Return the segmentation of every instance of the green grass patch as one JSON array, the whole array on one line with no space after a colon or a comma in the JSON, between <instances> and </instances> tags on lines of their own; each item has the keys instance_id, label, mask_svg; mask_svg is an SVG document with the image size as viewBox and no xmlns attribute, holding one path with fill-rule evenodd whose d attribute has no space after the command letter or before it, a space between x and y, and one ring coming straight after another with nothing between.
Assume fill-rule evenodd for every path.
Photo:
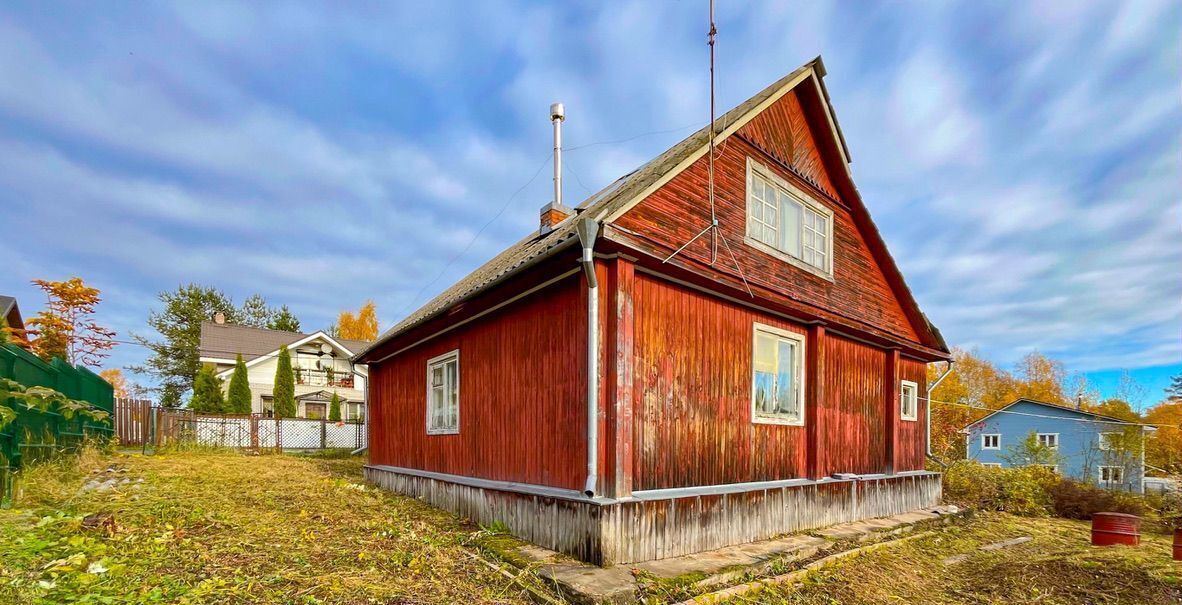
<instances>
[{"instance_id":1,"label":"green grass patch","mask_svg":"<svg viewBox=\"0 0 1182 605\"><path fill-rule=\"evenodd\" d=\"M197 451L151 456L93 453L27 470L14 509L0 511L0 603L486 603L526 603L522 589L467 555L466 543L477 529L418 501L381 491L361 480L361 457L251 456L226 452ZM83 485L114 479L114 488L82 490Z\"/></svg>"}]
</instances>

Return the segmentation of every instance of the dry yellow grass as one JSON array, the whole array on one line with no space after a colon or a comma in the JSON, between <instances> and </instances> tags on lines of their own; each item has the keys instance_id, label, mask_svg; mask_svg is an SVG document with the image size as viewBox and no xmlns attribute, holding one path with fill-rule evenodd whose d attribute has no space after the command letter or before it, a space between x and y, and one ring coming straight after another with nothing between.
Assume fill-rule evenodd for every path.
<instances>
[{"instance_id":1,"label":"dry yellow grass","mask_svg":"<svg viewBox=\"0 0 1182 605\"><path fill-rule=\"evenodd\" d=\"M1090 546L1090 526L1085 522L991 514L936 531L931 535L847 560L809 576L802 585L777 587L743 602L802 605L869 604L1008 604L1073 605L1094 604L1177 604L1182 602L1182 563L1171 562L1171 538L1162 534L1144 534L1141 546L1097 548ZM1018 546L987 552L978 550L979 546L1027 535L1034 539ZM947 558L969 552L969 558L956 564L944 564Z\"/></svg>"},{"instance_id":2,"label":"dry yellow grass","mask_svg":"<svg viewBox=\"0 0 1182 605\"><path fill-rule=\"evenodd\" d=\"M360 480L360 459L321 459L279 455L259 456L212 452L167 454L158 456L85 454L77 463L61 463L32 470L15 509L0 512L0 603L510 603L525 602L519 587L464 554L474 529L420 502L379 491ZM91 477L131 479L112 491L79 490Z\"/></svg>"}]
</instances>

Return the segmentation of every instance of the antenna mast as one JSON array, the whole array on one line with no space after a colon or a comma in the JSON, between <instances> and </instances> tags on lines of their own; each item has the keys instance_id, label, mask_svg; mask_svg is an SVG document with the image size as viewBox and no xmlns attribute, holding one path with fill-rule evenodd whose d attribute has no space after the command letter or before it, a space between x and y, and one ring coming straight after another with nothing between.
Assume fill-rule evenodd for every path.
<instances>
[{"instance_id":1,"label":"antenna mast","mask_svg":"<svg viewBox=\"0 0 1182 605\"><path fill-rule=\"evenodd\" d=\"M715 151L715 122L716 118L715 95L715 41L717 31L714 18L714 0L709 0L709 28L708 33L710 85L710 112L709 135L708 186L708 193L711 215L711 265L717 261L718 238L717 228L718 223L715 211L714 173Z\"/></svg>"},{"instance_id":2,"label":"antenna mast","mask_svg":"<svg viewBox=\"0 0 1182 605\"><path fill-rule=\"evenodd\" d=\"M708 232L710 233L710 263L712 267L717 261L719 240L726 249L749 295L754 296L742 268L721 231L716 214L715 191L715 143L716 135L715 126L716 116L715 93L715 45L717 30L714 18L714 0L709 0L709 23L708 38L710 69L710 113L708 154L708 196L710 208L710 223L701 231L662 261L662 263L667 263Z\"/></svg>"}]
</instances>

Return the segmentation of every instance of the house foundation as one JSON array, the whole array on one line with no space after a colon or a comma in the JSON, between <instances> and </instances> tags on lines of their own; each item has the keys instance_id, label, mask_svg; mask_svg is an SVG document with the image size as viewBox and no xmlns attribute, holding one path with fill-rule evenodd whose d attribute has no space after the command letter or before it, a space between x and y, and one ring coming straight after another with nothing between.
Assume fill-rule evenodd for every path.
<instances>
[{"instance_id":1,"label":"house foundation","mask_svg":"<svg viewBox=\"0 0 1182 605\"><path fill-rule=\"evenodd\" d=\"M369 465L363 470L367 479L385 489L424 500L430 504L482 524L503 523L517 537L597 565L623 564L686 555L733 545L768 539L778 535L863 519L893 515L938 504L942 496L941 474L922 471L885 475L846 476L816 480L794 480L637 492L627 499L589 498L573 490L486 480L382 465Z\"/></svg>"}]
</instances>

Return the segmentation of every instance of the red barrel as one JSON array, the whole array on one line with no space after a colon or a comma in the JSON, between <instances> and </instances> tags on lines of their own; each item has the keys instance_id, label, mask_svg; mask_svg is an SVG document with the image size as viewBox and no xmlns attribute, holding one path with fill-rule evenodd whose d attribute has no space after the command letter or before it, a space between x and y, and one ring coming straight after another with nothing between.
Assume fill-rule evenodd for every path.
<instances>
[{"instance_id":1,"label":"red barrel","mask_svg":"<svg viewBox=\"0 0 1182 605\"><path fill-rule=\"evenodd\" d=\"M1139 530L1140 518L1134 515L1108 512L1101 512L1093 514L1092 523L1092 544L1097 546L1124 545L1138 545L1140 536Z\"/></svg>"},{"instance_id":2,"label":"red barrel","mask_svg":"<svg viewBox=\"0 0 1182 605\"><path fill-rule=\"evenodd\" d=\"M1182 527L1175 529L1174 533L1173 550L1173 560L1178 561L1182 561Z\"/></svg>"}]
</instances>

